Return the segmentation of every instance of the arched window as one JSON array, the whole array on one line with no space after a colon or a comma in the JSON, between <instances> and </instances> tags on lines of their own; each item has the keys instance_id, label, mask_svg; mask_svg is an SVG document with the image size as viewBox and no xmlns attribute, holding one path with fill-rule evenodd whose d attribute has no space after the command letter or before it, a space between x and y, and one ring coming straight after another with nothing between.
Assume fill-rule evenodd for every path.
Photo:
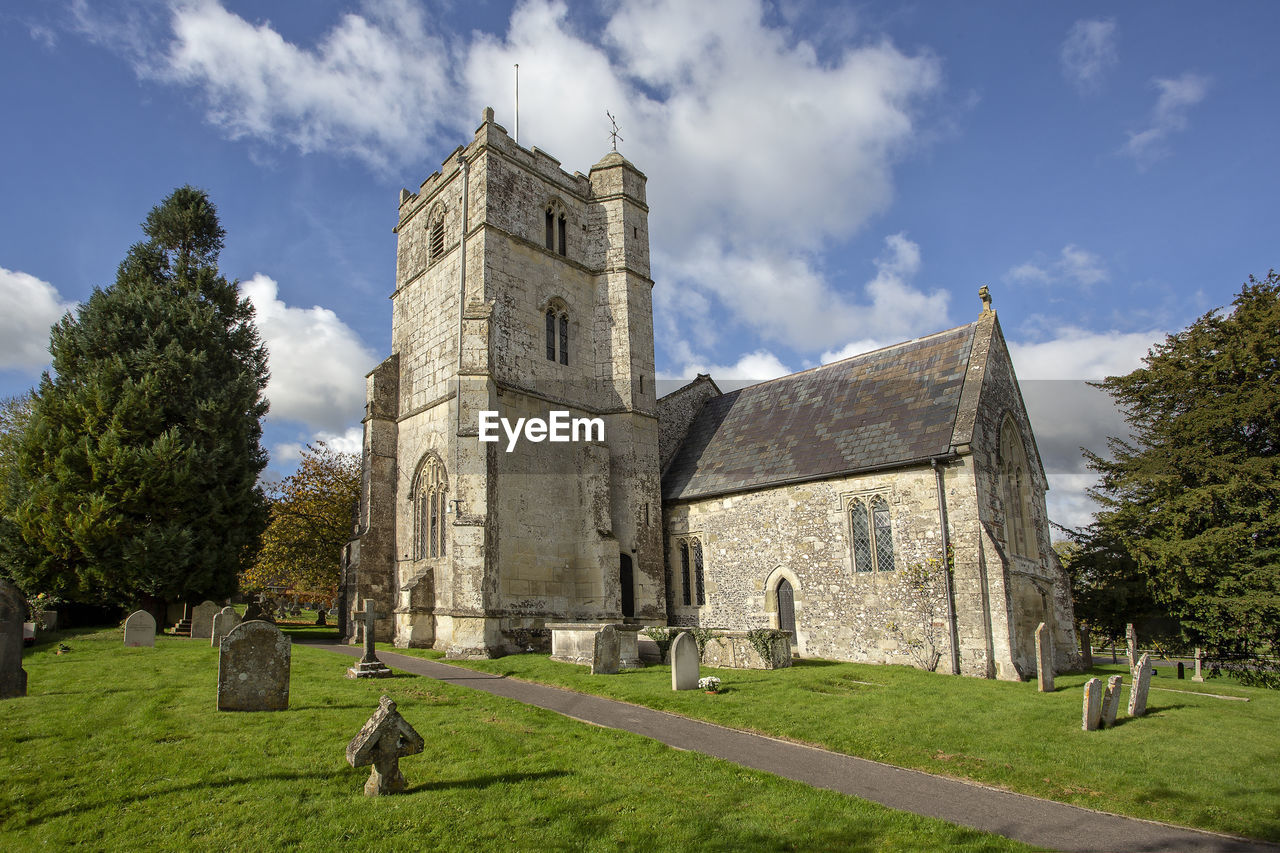
<instances>
[{"instance_id":1,"label":"arched window","mask_svg":"<svg viewBox=\"0 0 1280 853\"><path fill-rule=\"evenodd\" d=\"M871 496L869 504L858 498L851 499L848 505L854 570L858 572L870 572L874 571L889 572L896 569L889 504L882 494Z\"/></svg>"},{"instance_id":2,"label":"arched window","mask_svg":"<svg viewBox=\"0 0 1280 853\"><path fill-rule=\"evenodd\" d=\"M424 462L417 476L413 491L415 533L414 540L414 559L425 559L444 556L447 538L445 519L447 504L447 476L443 465L437 457L430 455Z\"/></svg>"},{"instance_id":3,"label":"arched window","mask_svg":"<svg viewBox=\"0 0 1280 853\"><path fill-rule=\"evenodd\" d=\"M444 255L444 207L438 204L432 210L428 222L428 263L434 263Z\"/></svg>"},{"instance_id":4,"label":"arched window","mask_svg":"<svg viewBox=\"0 0 1280 853\"><path fill-rule=\"evenodd\" d=\"M699 536L688 536L677 539L677 546L679 551L682 587L682 601L685 606L701 606L706 604L703 550Z\"/></svg>"},{"instance_id":5,"label":"arched window","mask_svg":"<svg viewBox=\"0 0 1280 853\"><path fill-rule=\"evenodd\" d=\"M1019 429L1011 417L1007 417L1001 429L998 467L1000 495L1003 506L1006 543L1013 553L1034 559L1039 559L1038 540L1032 507L1032 492L1030 480L1030 468Z\"/></svg>"},{"instance_id":6,"label":"arched window","mask_svg":"<svg viewBox=\"0 0 1280 853\"><path fill-rule=\"evenodd\" d=\"M776 591L777 599L778 629L790 632L792 645L795 645L796 638L795 617L794 591L789 581L784 578L778 582Z\"/></svg>"},{"instance_id":7,"label":"arched window","mask_svg":"<svg viewBox=\"0 0 1280 853\"><path fill-rule=\"evenodd\" d=\"M549 250L554 250L555 226L555 212L554 207L548 207L545 212L545 247Z\"/></svg>"},{"instance_id":8,"label":"arched window","mask_svg":"<svg viewBox=\"0 0 1280 853\"><path fill-rule=\"evenodd\" d=\"M558 218L558 254L562 256L566 255L567 242L566 241L566 217L562 212Z\"/></svg>"},{"instance_id":9,"label":"arched window","mask_svg":"<svg viewBox=\"0 0 1280 853\"><path fill-rule=\"evenodd\" d=\"M563 307L553 304L547 308L545 315L546 349L546 359L565 365L569 365L569 324L567 312Z\"/></svg>"}]
</instances>

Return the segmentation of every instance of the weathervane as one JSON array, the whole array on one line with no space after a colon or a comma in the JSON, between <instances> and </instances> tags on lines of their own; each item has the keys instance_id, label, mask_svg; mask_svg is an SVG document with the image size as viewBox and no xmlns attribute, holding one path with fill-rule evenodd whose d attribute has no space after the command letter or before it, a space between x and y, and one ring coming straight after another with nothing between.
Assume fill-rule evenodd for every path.
<instances>
[{"instance_id":1,"label":"weathervane","mask_svg":"<svg viewBox=\"0 0 1280 853\"><path fill-rule=\"evenodd\" d=\"M619 134L618 126L616 120L608 110L606 110L606 115L612 123L612 129L610 133L613 151L617 152L617 145L618 141L625 141Z\"/></svg>"}]
</instances>

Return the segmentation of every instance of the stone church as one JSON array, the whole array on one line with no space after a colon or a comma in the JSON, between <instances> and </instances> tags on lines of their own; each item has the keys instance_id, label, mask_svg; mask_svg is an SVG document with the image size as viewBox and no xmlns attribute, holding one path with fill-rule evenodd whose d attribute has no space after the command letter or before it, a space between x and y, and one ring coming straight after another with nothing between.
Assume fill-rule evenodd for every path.
<instances>
[{"instance_id":1,"label":"stone church","mask_svg":"<svg viewBox=\"0 0 1280 853\"><path fill-rule=\"evenodd\" d=\"M1079 666L1068 583L1051 548L1044 497L1047 484L1001 329L984 288L981 313L973 323L725 394L705 375L659 399L656 390L645 175L615 150L584 173L567 173L549 153L517 144L485 109L481 126L415 192L401 190L391 355L368 375L358 530L343 555L343 631L354 640L352 612L373 599L378 640L444 650L452 657L494 656L545 643L545 625L561 621L788 629L797 655L843 660L910 664L983 677L1023 678L1035 671L1034 629L1042 621L1052 629L1057 670ZM485 421L505 424L494 437Z\"/></svg>"}]
</instances>

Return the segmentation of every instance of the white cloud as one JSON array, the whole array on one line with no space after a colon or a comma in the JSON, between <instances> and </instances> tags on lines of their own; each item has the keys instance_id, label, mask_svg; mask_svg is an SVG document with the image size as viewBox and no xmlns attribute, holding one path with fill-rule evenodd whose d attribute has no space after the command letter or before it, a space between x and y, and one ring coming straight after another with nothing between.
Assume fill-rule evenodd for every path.
<instances>
[{"instance_id":1,"label":"white cloud","mask_svg":"<svg viewBox=\"0 0 1280 853\"><path fill-rule=\"evenodd\" d=\"M1061 47L1060 57L1064 76L1082 92L1092 92L1100 88L1104 74L1118 62L1116 43L1116 25L1113 19L1102 20L1078 20L1071 28Z\"/></svg>"},{"instance_id":2,"label":"white cloud","mask_svg":"<svg viewBox=\"0 0 1280 853\"><path fill-rule=\"evenodd\" d=\"M1147 126L1142 130L1131 132L1121 151L1131 156L1143 167L1168 153L1166 141L1171 134L1185 129L1188 124L1187 112L1207 95L1210 80L1203 76L1188 72L1176 79L1154 79L1153 84L1160 91Z\"/></svg>"},{"instance_id":3,"label":"white cloud","mask_svg":"<svg viewBox=\"0 0 1280 853\"><path fill-rule=\"evenodd\" d=\"M75 303L63 301L56 288L49 283L23 272L10 270L0 267L0 369L37 370L50 364L49 344L51 326L76 307Z\"/></svg>"},{"instance_id":4,"label":"white cloud","mask_svg":"<svg viewBox=\"0 0 1280 853\"><path fill-rule=\"evenodd\" d=\"M819 364L827 364L879 349L890 344L875 339L867 338L850 342L839 349L825 351L819 358Z\"/></svg>"},{"instance_id":5,"label":"white cloud","mask_svg":"<svg viewBox=\"0 0 1280 853\"><path fill-rule=\"evenodd\" d=\"M1063 474L1048 473L1049 490L1046 496L1048 516L1051 521L1068 528L1077 529L1087 526L1093 521L1093 514L1102 508L1085 491L1097 483L1097 477L1093 473ZM1060 538L1061 534L1054 530L1054 540Z\"/></svg>"},{"instance_id":6,"label":"white cloud","mask_svg":"<svg viewBox=\"0 0 1280 853\"><path fill-rule=\"evenodd\" d=\"M1012 268L1005 273L1004 279L1009 282L1026 285L1046 285L1059 281L1068 281L1087 291L1095 285L1111 277L1102 258L1094 253L1069 243L1062 249L1058 258L1050 263L1028 261Z\"/></svg>"},{"instance_id":7,"label":"white cloud","mask_svg":"<svg viewBox=\"0 0 1280 853\"><path fill-rule=\"evenodd\" d=\"M1099 380L1112 375L1122 375L1142 366L1142 361L1152 346L1165 339L1167 333L1156 330L1135 333L1095 332L1065 325L1054 339L1035 343L1010 341L1008 345L1020 380Z\"/></svg>"},{"instance_id":8,"label":"white cloud","mask_svg":"<svg viewBox=\"0 0 1280 853\"><path fill-rule=\"evenodd\" d=\"M343 430L362 416L365 393L364 375L376 365L376 356L333 311L317 306L308 309L289 306L279 299L277 282L261 273L240 284L241 292L254 304L258 328L269 351L271 377L265 394L271 405L269 418L301 422L311 428L331 435Z\"/></svg>"},{"instance_id":9,"label":"white cloud","mask_svg":"<svg viewBox=\"0 0 1280 853\"><path fill-rule=\"evenodd\" d=\"M794 372L770 352L763 349L742 355L736 363L728 365L712 365L703 360L695 359L687 362L677 371L669 375L659 374L659 378L664 380L687 379L699 374L709 374L723 390L727 390L724 382L738 380L732 383L734 387L784 376Z\"/></svg>"},{"instance_id":10,"label":"white cloud","mask_svg":"<svg viewBox=\"0 0 1280 853\"><path fill-rule=\"evenodd\" d=\"M272 447L271 460L273 464L279 466L285 463L291 464L298 461L307 444L323 442L330 448L338 452L361 454L363 450L363 426L352 426L340 433L322 430L317 432L307 441L285 442L277 443Z\"/></svg>"}]
</instances>

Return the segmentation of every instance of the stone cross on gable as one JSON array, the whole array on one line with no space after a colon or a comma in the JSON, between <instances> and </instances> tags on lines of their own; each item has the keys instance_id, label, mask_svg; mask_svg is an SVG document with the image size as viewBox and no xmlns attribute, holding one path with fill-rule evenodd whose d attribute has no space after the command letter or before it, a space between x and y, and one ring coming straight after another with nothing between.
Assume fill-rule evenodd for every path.
<instances>
[{"instance_id":1,"label":"stone cross on gable","mask_svg":"<svg viewBox=\"0 0 1280 853\"><path fill-rule=\"evenodd\" d=\"M400 757L421 753L424 748L424 738L397 712L395 702L386 696L382 696L377 710L347 747L346 758L352 767L372 765L371 775L365 786L365 795L372 796L402 792L407 784L397 764Z\"/></svg>"},{"instance_id":2,"label":"stone cross on gable","mask_svg":"<svg viewBox=\"0 0 1280 853\"><path fill-rule=\"evenodd\" d=\"M364 599L364 610L353 612L353 616L364 619L364 655L358 663L347 670L347 676L351 678L378 678L392 676L392 671L377 658L375 647L375 625L377 614L374 599Z\"/></svg>"}]
</instances>

